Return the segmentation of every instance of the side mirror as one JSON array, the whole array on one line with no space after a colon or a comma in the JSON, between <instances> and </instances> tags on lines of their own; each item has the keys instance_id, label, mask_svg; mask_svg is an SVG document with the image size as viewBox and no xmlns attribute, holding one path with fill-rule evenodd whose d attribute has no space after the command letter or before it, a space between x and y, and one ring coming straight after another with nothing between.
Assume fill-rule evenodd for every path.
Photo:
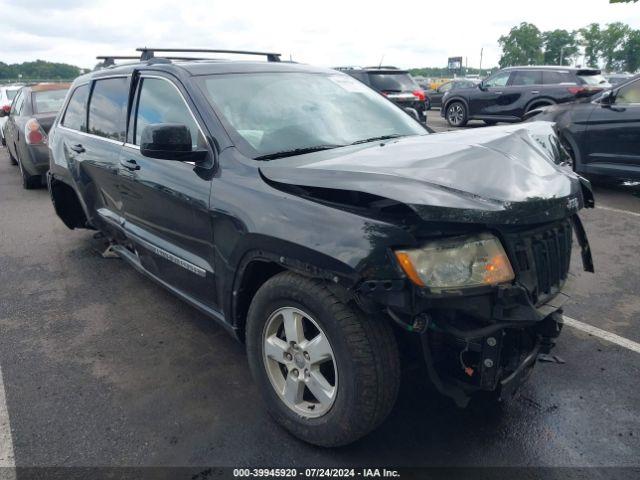
<instances>
[{"instance_id":1,"label":"side mirror","mask_svg":"<svg viewBox=\"0 0 640 480\"><path fill-rule=\"evenodd\" d=\"M8 116L9 116L10 110L11 110L11 106L9 105L4 105L0 110L0 118L2 118Z\"/></svg>"},{"instance_id":2,"label":"side mirror","mask_svg":"<svg viewBox=\"0 0 640 480\"><path fill-rule=\"evenodd\" d=\"M615 102L615 95L613 91L609 90L610 91L605 91L602 95L599 100L599 103L603 106L610 106L614 104Z\"/></svg>"},{"instance_id":3,"label":"side mirror","mask_svg":"<svg viewBox=\"0 0 640 480\"><path fill-rule=\"evenodd\" d=\"M417 121L419 122L420 120L419 115L416 109L410 107L406 107L405 109L404 107L405 112L411 116Z\"/></svg>"},{"instance_id":4,"label":"side mirror","mask_svg":"<svg viewBox=\"0 0 640 480\"><path fill-rule=\"evenodd\" d=\"M169 123L161 123L159 124L151 124L144 128L141 137L141 154L147 157L166 160L187 161L192 161L196 162L204 160L208 153L206 150L193 150L191 132L185 125Z\"/></svg>"},{"instance_id":5,"label":"side mirror","mask_svg":"<svg viewBox=\"0 0 640 480\"><path fill-rule=\"evenodd\" d=\"M478 88L482 91L486 91L487 89L487 87L484 81L482 81L477 84Z\"/></svg>"}]
</instances>

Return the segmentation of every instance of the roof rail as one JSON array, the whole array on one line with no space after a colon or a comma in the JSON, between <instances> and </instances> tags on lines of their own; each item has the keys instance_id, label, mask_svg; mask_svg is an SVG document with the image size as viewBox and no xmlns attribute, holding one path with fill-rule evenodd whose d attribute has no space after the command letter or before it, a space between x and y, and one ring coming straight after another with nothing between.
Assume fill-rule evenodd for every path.
<instances>
[{"instance_id":1,"label":"roof rail","mask_svg":"<svg viewBox=\"0 0 640 480\"><path fill-rule=\"evenodd\" d=\"M141 52L140 61L147 61L154 58L156 52L177 52L200 53L219 53L234 54L253 55L266 56L269 62L279 62L281 54L277 53L234 50L208 49L176 48L149 48L146 47L142 48L136 48L137 51Z\"/></svg>"},{"instance_id":2,"label":"roof rail","mask_svg":"<svg viewBox=\"0 0 640 480\"><path fill-rule=\"evenodd\" d=\"M96 59L101 60L103 60L103 66L106 67L115 65L115 60L140 60L140 57L136 56L97 56Z\"/></svg>"}]
</instances>

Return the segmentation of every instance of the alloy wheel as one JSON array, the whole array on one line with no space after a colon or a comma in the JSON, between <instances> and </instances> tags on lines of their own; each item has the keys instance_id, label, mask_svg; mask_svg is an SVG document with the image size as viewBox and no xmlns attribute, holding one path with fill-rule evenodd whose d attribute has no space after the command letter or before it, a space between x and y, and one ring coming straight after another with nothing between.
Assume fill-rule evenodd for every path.
<instances>
[{"instance_id":1,"label":"alloy wheel","mask_svg":"<svg viewBox=\"0 0 640 480\"><path fill-rule=\"evenodd\" d=\"M266 323L263 334L263 360L270 382L280 398L287 407L304 417L311 418L319 417L327 413L335 401L338 384L338 377L334 353L326 335L315 320L307 313L295 307L283 307L272 313Z\"/></svg>"},{"instance_id":2,"label":"alloy wheel","mask_svg":"<svg viewBox=\"0 0 640 480\"><path fill-rule=\"evenodd\" d=\"M448 108L447 115L449 122L453 125L457 125L461 124L464 118L464 111L462 105L458 103L455 103Z\"/></svg>"}]
</instances>

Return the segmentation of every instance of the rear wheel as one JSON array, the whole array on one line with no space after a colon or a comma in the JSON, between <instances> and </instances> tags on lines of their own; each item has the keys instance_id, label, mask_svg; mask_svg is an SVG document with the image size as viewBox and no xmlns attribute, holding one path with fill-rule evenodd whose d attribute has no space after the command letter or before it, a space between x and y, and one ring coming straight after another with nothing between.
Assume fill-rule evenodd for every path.
<instances>
[{"instance_id":1,"label":"rear wheel","mask_svg":"<svg viewBox=\"0 0 640 480\"><path fill-rule=\"evenodd\" d=\"M429 98L427 97L425 100L425 110L427 110L427 111L431 109L431 103Z\"/></svg>"},{"instance_id":2,"label":"rear wheel","mask_svg":"<svg viewBox=\"0 0 640 480\"><path fill-rule=\"evenodd\" d=\"M448 105L446 111L446 118L450 126L455 127L462 127L466 125L468 120L468 115L467 110L465 105L461 102L456 101Z\"/></svg>"},{"instance_id":3,"label":"rear wheel","mask_svg":"<svg viewBox=\"0 0 640 480\"><path fill-rule=\"evenodd\" d=\"M341 446L357 440L375 428L386 418L396 399L400 379L398 350L391 327L386 321L370 317L340 300L321 282L286 272L269 279L258 291L251 304L247 319L246 336L249 365L270 412L277 422L300 439L321 446Z\"/></svg>"}]
</instances>

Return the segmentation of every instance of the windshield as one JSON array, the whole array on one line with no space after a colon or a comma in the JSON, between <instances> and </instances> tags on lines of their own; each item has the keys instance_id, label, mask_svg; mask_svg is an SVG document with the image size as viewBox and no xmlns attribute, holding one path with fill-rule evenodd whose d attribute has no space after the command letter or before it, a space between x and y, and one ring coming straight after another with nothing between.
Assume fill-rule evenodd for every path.
<instances>
[{"instance_id":1,"label":"windshield","mask_svg":"<svg viewBox=\"0 0 640 480\"><path fill-rule=\"evenodd\" d=\"M33 93L34 113L41 113L56 112L60 110L66 97L67 89L60 89L56 90L51 90L35 92Z\"/></svg>"},{"instance_id":2,"label":"windshield","mask_svg":"<svg viewBox=\"0 0 640 480\"><path fill-rule=\"evenodd\" d=\"M293 73L268 73L201 76L201 86L211 102L232 128L254 151L249 153L253 158L264 157L282 152L301 153L309 149L325 149L348 145L379 137L391 137L424 134L428 133L414 119L380 95L353 78L343 74Z\"/></svg>"},{"instance_id":3,"label":"windshield","mask_svg":"<svg viewBox=\"0 0 640 480\"><path fill-rule=\"evenodd\" d=\"M19 89L8 89L7 88L6 93L8 100L12 101L15 97L16 96Z\"/></svg>"},{"instance_id":4,"label":"windshield","mask_svg":"<svg viewBox=\"0 0 640 480\"><path fill-rule=\"evenodd\" d=\"M369 73L369 76L371 84L375 89L386 92L400 92L417 90L418 86L408 73Z\"/></svg>"},{"instance_id":5,"label":"windshield","mask_svg":"<svg viewBox=\"0 0 640 480\"><path fill-rule=\"evenodd\" d=\"M596 86L606 87L610 86L609 82L607 81L605 77L599 74L594 75L578 75L587 85Z\"/></svg>"}]
</instances>

